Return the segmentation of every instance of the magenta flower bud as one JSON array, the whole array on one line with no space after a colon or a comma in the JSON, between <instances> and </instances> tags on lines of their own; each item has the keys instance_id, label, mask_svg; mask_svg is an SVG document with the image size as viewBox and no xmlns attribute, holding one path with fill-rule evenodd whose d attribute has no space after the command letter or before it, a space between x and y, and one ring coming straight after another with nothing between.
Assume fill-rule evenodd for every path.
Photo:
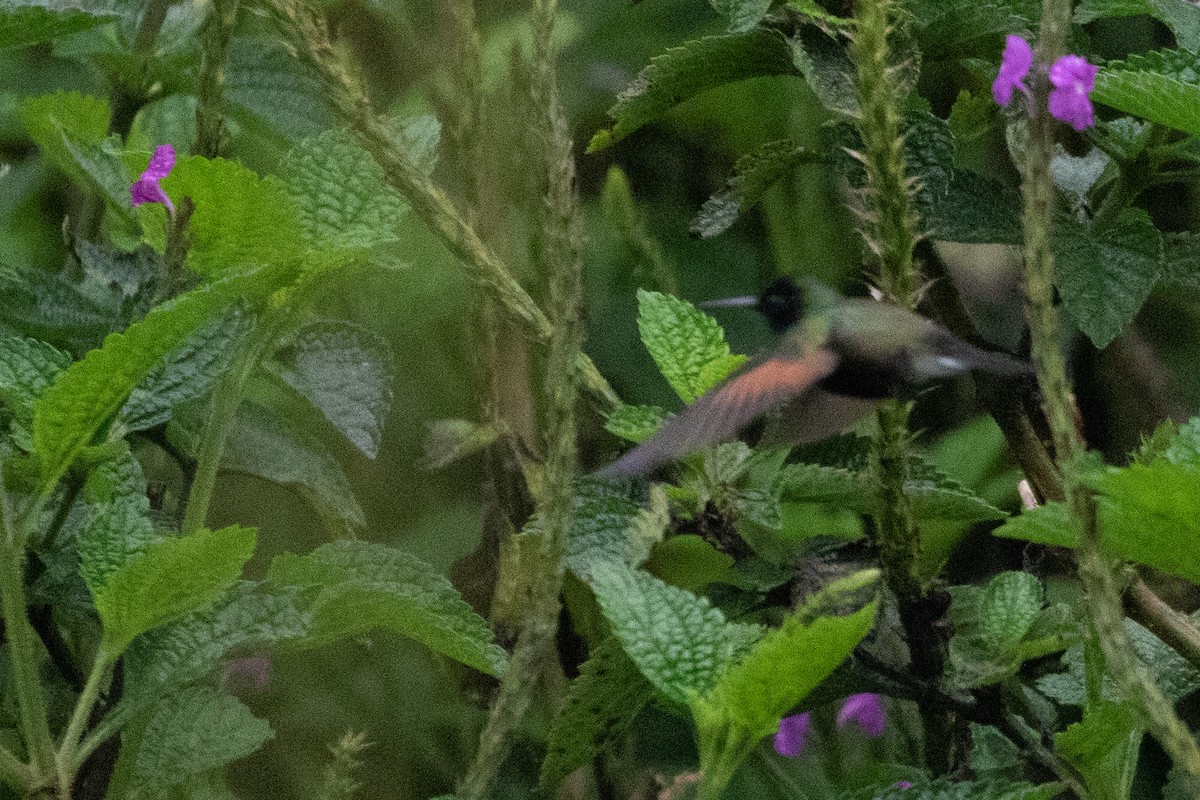
<instances>
[{"instance_id":1,"label":"magenta flower bud","mask_svg":"<svg viewBox=\"0 0 1200 800\"><path fill-rule=\"evenodd\" d=\"M780 720L778 731L774 737L774 749L781 755L792 757L798 756L805 747L810 725L810 716L808 712L800 714L788 716Z\"/></svg>"},{"instance_id":2,"label":"magenta flower bud","mask_svg":"<svg viewBox=\"0 0 1200 800\"><path fill-rule=\"evenodd\" d=\"M169 216L173 217L175 209L170 199L160 186L158 182L169 174L175 163L175 152L172 145L166 144L157 147L147 167L130 187L131 202L135 207L145 203L161 203L166 207Z\"/></svg>"},{"instance_id":3,"label":"magenta flower bud","mask_svg":"<svg viewBox=\"0 0 1200 800\"><path fill-rule=\"evenodd\" d=\"M1075 55L1065 55L1059 59L1050 67L1048 75L1053 88L1049 94L1048 103L1050 114L1058 119L1071 125L1074 130L1081 131L1094 125L1094 111L1090 98L1098 71L1098 67L1089 63L1082 57Z\"/></svg>"},{"instance_id":4,"label":"magenta flower bud","mask_svg":"<svg viewBox=\"0 0 1200 800\"><path fill-rule=\"evenodd\" d=\"M883 734L886 723L886 713L883 706L881 696L870 692L852 695L846 699L837 717L836 723L840 729L852 722L856 724L871 738L876 738Z\"/></svg>"},{"instance_id":5,"label":"magenta flower bud","mask_svg":"<svg viewBox=\"0 0 1200 800\"><path fill-rule=\"evenodd\" d=\"M912 782L905 780L900 780L902 781L897 781L893 784L893 788L896 788L904 790L910 789L913 785Z\"/></svg>"},{"instance_id":6,"label":"magenta flower bud","mask_svg":"<svg viewBox=\"0 0 1200 800\"><path fill-rule=\"evenodd\" d=\"M1006 39L1006 45L1003 53L1001 66L992 88L995 102L1000 105L1006 107L1011 103L1014 89L1019 89L1028 95L1029 89L1024 82L1033 62L1033 50L1029 43L1021 37L1009 34Z\"/></svg>"}]
</instances>

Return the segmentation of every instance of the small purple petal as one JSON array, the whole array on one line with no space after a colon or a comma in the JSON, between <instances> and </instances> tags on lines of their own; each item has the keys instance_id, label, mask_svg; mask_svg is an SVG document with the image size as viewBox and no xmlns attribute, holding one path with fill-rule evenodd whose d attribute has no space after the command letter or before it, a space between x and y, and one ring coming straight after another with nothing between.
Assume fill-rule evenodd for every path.
<instances>
[{"instance_id":1,"label":"small purple petal","mask_svg":"<svg viewBox=\"0 0 1200 800\"><path fill-rule=\"evenodd\" d=\"M168 143L157 147L145 170L139 177L160 180L168 175L175 163L175 152L173 146Z\"/></svg>"},{"instance_id":2,"label":"small purple petal","mask_svg":"<svg viewBox=\"0 0 1200 800\"><path fill-rule=\"evenodd\" d=\"M905 790L912 788L912 782L904 780L900 780L902 781L897 781L893 784L893 788Z\"/></svg>"},{"instance_id":3,"label":"small purple petal","mask_svg":"<svg viewBox=\"0 0 1200 800\"><path fill-rule=\"evenodd\" d=\"M1029 89L1023 82L1033 63L1033 50L1027 41L1017 35L1008 35L999 72L993 84L993 97L996 103L1006 107L1011 103L1014 90L1018 88L1027 93Z\"/></svg>"},{"instance_id":4,"label":"small purple petal","mask_svg":"<svg viewBox=\"0 0 1200 800\"><path fill-rule=\"evenodd\" d=\"M886 723L886 715L881 698L878 694L870 693L863 693L850 696L845 701L837 717L837 724L839 728L845 727L849 722L855 722L870 738L876 738L883 734Z\"/></svg>"},{"instance_id":5,"label":"small purple petal","mask_svg":"<svg viewBox=\"0 0 1200 800\"><path fill-rule=\"evenodd\" d=\"M145 203L160 203L167 207L169 213L173 215L174 207L170 199L162 189L156 180L149 178L142 178L130 186L131 202L135 207Z\"/></svg>"},{"instance_id":6,"label":"small purple petal","mask_svg":"<svg viewBox=\"0 0 1200 800\"><path fill-rule=\"evenodd\" d=\"M1048 106L1052 116L1071 125L1074 130L1081 131L1094 125L1094 111L1089 94L1093 90L1098 68L1077 55L1065 55L1056 61L1049 69L1049 78L1053 88L1049 95Z\"/></svg>"},{"instance_id":7,"label":"small purple petal","mask_svg":"<svg viewBox=\"0 0 1200 800\"><path fill-rule=\"evenodd\" d=\"M788 716L780 720L779 727L774 739L774 748L778 754L790 757L798 756L804 749L810 725L810 716L807 712L801 714Z\"/></svg>"}]
</instances>

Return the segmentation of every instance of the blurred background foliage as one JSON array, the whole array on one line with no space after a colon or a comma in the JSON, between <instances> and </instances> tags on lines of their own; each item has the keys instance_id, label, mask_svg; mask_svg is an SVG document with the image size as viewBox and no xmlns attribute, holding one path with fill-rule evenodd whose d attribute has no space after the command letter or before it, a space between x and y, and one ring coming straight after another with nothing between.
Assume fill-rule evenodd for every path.
<instances>
[{"instance_id":1,"label":"blurred background foliage","mask_svg":"<svg viewBox=\"0 0 1200 800\"><path fill-rule=\"evenodd\" d=\"M823 113L804 82L796 78L755 79L703 94L612 148L585 156L590 135L609 124L605 112L650 58L689 39L723 31L724 21L702 0L566 0L561 4L559 86L578 149L579 186L586 226L585 309L588 351L626 402L672 405L672 394L637 338L635 288L670 290L693 301L757 292L778 274L813 274L855 295L865 292L858 237L830 168L817 162L800 165L726 234L705 241L689 236L689 222L709 196L722 189L738 157L784 136L816 149L826 134ZM410 213L387 270L356 270L331 283L318 306L330 317L355 320L389 338L396 352L395 399L377 460L369 460L334 433L313 422L345 467L369 521L362 535L407 549L446 570L477 548L483 526L485 470L475 458L433 472L425 466L426 423L443 418L479 419L486 392L479 341L480 301L452 258ZM357 642L276 658L266 689L245 689L245 700L278 731L274 742L232 770L242 796L284 800L313 797L332 743L348 730L366 731L373 745L363 753L362 798L423 798L450 791L475 749L486 691L419 646L382 633ZM355 56L378 109L406 117L431 113L442 122L441 161L434 177L461 200L474 195L478 229L518 272L530 259L529 205L537 199L522 143L527 10L525 2L486 0L477 4L486 99L482 114L484 135L473 155L455 151L454 122L463 113L454 60L459 35L448 3L434 0L336 0L322 4L336 39ZM1200 397L1197 299L1176 293L1153 297L1135 327L1100 355L1080 341L1075 351L1078 388L1092 442L1118 460L1161 417L1184 418ZM16 109L21 98L62 88L103 95L113 89L105 75L89 73L68 57L72 48L103 47L96 34L84 34L56 45L0 53L0 246L0 262L22 270L58 271L64 265L63 217L79 213L80 197L65 177L46 165L27 137ZM230 90L256 102L259 117L234 114L224 155L269 173L292 140L333 125L331 113L299 77L290 94L251 82L253 64L271 53L254 47L265 21L243 10L229 66ZM915 422L939 468L1000 506L1014 507L1016 477L994 423L978 414L969 381L936 385L923 396ZM212 523L257 525L260 547L250 571L260 573L277 552L311 550L328 536L316 514L296 495L254 477L226 473L220 480ZM536 444L537 358L527 358L522 336L504 340L502 377L511 423ZM692 756L688 732L653 709L640 717L632 753L649 775L683 767ZM1091 27L1084 50L1112 57L1153 46L1164 34L1149 20L1139 18ZM924 65L922 91L943 118L961 88L988 97L984 72L936 62ZM189 141L187 98L175 96L133 128L130 142ZM1195 229L1194 187L1166 185L1143 198L1162 229ZM1020 558L1020 549L975 532L970 557L950 561L957 579L970 580ZM173 37L180 79L195 67L186 21L202 16L203 0L187 0L175 7L162 36ZM727 311L719 317L736 352L752 353L769 340L766 326L751 312ZM619 448L592 413L582 417L584 467L593 468L610 460ZM510 759L504 797L527 797L541 756L533 744ZM705 558L671 564L658 567L680 585L704 585ZM996 165L1004 165L1002 131L989 131ZM544 294L540 275L518 275L536 298ZM814 509L795 508L793 525L812 527ZM841 753L844 765L870 763L867 750ZM962 530L947 536L933 558L946 557ZM532 729L549 724L535 714Z\"/></svg>"}]
</instances>

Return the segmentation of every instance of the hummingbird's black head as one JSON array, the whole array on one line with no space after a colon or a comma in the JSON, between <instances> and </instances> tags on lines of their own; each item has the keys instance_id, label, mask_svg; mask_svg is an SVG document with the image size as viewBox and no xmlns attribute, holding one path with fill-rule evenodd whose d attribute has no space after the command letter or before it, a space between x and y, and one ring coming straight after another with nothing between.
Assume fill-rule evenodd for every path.
<instances>
[{"instance_id":1,"label":"hummingbird's black head","mask_svg":"<svg viewBox=\"0 0 1200 800\"><path fill-rule=\"evenodd\" d=\"M803 309L803 292L791 277L783 276L771 283L759 298L756 308L763 314L774 333L782 333L794 324L801 316Z\"/></svg>"}]
</instances>

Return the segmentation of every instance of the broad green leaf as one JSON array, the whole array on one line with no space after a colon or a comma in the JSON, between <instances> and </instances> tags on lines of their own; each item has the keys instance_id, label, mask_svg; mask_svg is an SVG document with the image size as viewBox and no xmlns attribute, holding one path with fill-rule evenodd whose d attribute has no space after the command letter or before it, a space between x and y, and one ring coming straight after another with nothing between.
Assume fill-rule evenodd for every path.
<instances>
[{"instance_id":1,"label":"broad green leaf","mask_svg":"<svg viewBox=\"0 0 1200 800\"><path fill-rule=\"evenodd\" d=\"M739 158L735 166L735 174L728 181L725 189L707 200L690 225L690 231L702 238L710 238L728 230L745 210L755 205L772 185L789 173L795 166L815 160L814 154L790 139L768 142L757 151Z\"/></svg>"},{"instance_id":2,"label":"broad green leaf","mask_svg":"<svg viewBox=\"0 0 1200 800\"><path fill-rule=\"evenodd\" d=\"M318 436L302 425L290 423L279 414L254 403L244 402L238 409L235 424L222 452L221 470L258 476L296 490L321 518L332 535L344 536L365 527L365 515L355 497L341 465ZM203 418L194 413L186 418L177 418L168 433L178 438L181 449L193 455L198 453Z\"/></svg>"},{"instance_id":3,"label":"broad green leaf","mask_svg":"<svg viewBox=\"0 0 1200 800\"><path fill-rule=\"evenodd\" d=\"M1145 732L1135 713L1126 703L1104 702L1097 707L1085 709L1083 720L1070 726L1055 736L1055 750L1078 770L1084 779L1090 797L1096 800L1129 800L1138 759L1138 751Z\"/></svg>"},{"instance_id":4,"label":"broad green leaf","mask_svg":"<svg viewBox=\"0 0 1200 800\"><path fill-rule=\"evenodd\" d=\"M1078 543L1078 529L1071 520L1068 508L1063 503L1050 502L1011 518L993 531L994 535L1006 538L1013 538L1056 547L1075 547Z\"/></svg>"},{"instance_id":5,"label":"broad green leaf","mask_svg":"<svg viewBox=\"0 0 1200 800\"><path fill-rule=\"evenodd\" d=\"M1056 281L1067 314L1098 348L1103 348L1130 323L1158 281L1163 265L1163 237L1144 210L1126 208L1112 225L1102 230L1090 229L1063 218L1057 227L1054 243L1056 258Z\"/></svg>"},{"instance_id":6,"label":"broad green leaf","mask_svg":"<svg viewBox=\"0 0 1200 800\"><path fill-rule=\"evenodd\" d=\"M157 426L169 420L175 408L185 402L202 397L209 393L215 384L232 366L236 352L254 326L254 317L240 306L235 305L222 311L214 320L195 332L177 349L168 354L153 368L133 391L119 413L120 423L129 430L143 430Z\"/></svg>"},{"instance_id":7,"label":"broad green leaf","mask_svg":"<svg viewBox=\"0 0 1200 800\"><path fill-rule=\"evenodd\" d=\"M823 107L843 117L852 117L858 113L859 104L854 75L855 69L843 41L816 28L805 26L790 42L794 64L815 94Z\"/></svg>"},{"instance_id":8,"label":"broad green leaf","mask_svg":"<svg viewBox=\"0 0 1200 800\"><path fill-rule=\"evenodd\" d=\"M623 648L645 677L668 698L679 704L688 705L711 690L719 674L762 634L757 626L728 623L723 614L705 599L664 583L647 573L609 561L600 561L591 567L591 585L604 614Z\"/></svg>"},{"instance_id":9,"label":"broad green leaf","mask_svg":"<svg viewBox=\"0 0 1200 800\"><path fill-rule=\"evenodd\" d=\"M227 76L224 97L232 116L251 127L258 127L282 141L297 141L329 129L338 124L338 114L326 99L327 95L313 69L291 51L279 35L273 32L234 36L227 57Z\"/></svg>"},{"instance_id":10,"label":"broad green leaf","mask_svg":"<svg viewBox=\"0 0 1200 800\"><path fill-rule=\"evenodd\" d=\"M724 337L724 331L714 319L680 298L639 289L638 294L639 308L638 325L642 340L667 381L685 403L690 403L722 380L743 361L744 357L733 355Z\"/></svg>"},{"instance_id":11,"label":"broad green leaf","mask_svg":"<svg viewBox=\"0 0 1200 800\"><path fill-rule=\"evenodd\" d=\"M982 780L1014 780L1024 774L1024 758L1020 748L994 726L975 723L970 723L971 739L971 750L970 761L973 773Z\"/></svg>"},{"instance_id":12,"label":"broad green leaf","mask_svg":"<svg viewBox=\"0 0 1200 800\"><path fill-rule=\"evenodd\" d=\"M836 800L1050 800L1063 794L1063 784L1053 783L1035 786L1024 782L1002 781L995 782L979 781L955 782L942 778L929 783L915 782L910 788L895 783L884 786L870 787L839 795Z\"/></svg>"},{"instance_id":13,"label":"broad green leaf","mask_svg":"<svg viewBox=\"0 0 1200 800\"><path fill-rule=\"evenodd\" d=\"M254 529L231 526L217 531L201 530L189 535L164 538L147 546L124 565L107 576L107 580L94 594L94 602L104 630L104 648L111 658L119 655L136 636L197 610L215 601L241 576L242 569L253 553L256 537Z\"/></svg>"},{"instance_id":14,"label":"broad green leaf","mask_svg":"<svg viewBox=\"0 0 1200 800\"><path fill-rule=\"evenodd\" d=\"M394 369L391 347L383 338L360 326L343 322L321 321L302 328L275 353L273 367L284 381L308 400L353 444L370 459L377 455L383 425L391 404Z\"/></svg>"},{"instance_id":15,"label":"broad green leaf","mask_svg":"<svg viewBox=\"0 0 1200 800\"><path fill-rule=\"evenodd\" d=\"M622 405L609 414L605 422L605 430L627 441L638 443L652 436L669 416L667 412L656 406Z\"/></svg>"},{"instance_id":16,"label":"broad green leaf","mask_svg":"<svg viewBox=\"0 0 1200 800\"><path fill-rule=\"evenodd\" d=\"M310 247L319 250L365 251L378 244L396 241L407 205L398 193L386 183L382 169L348 131L330 130L299 142L280 163L279 174L298 209L300 223Z\"/></svg>"},{"instance_id":17,"label":"broad green leaf","mask_svg":"<svg viewBox=\"0 0 1200 800\"><path fill-rule=\"evenodd\" d=\"M438 163L439 145L441 141L441 124L437 117L430 115L396 116L386 120L388 132L393 143L421 172L427 175L431 174Z\"/></svg>"},{"instance_id":18,"label":"broad green leaf","mask_svg":"<svg viewBox=\"0 0 1200 800\"><path fill-rule=\"evenodd\" d=\"M217 278L263 265L288 266L300 256L303 233L296 204L281 182L273 176L262 178L240 164L220 158L210 160L197 156L181 157L169 175L161 181L162 188L178 207L185 197L191 198L194 209L188 225L189 245L187 263L192 270L207 278ZM165 237L162 225L146 224L146 237L161 248ZM160 206L147 204L137 209L144 221L164 213Z\"/></svg>"},{"instance_id":19,"label":"broad green leaf","mask_svg":"<svg viewBox=\"0 0 1200 800\"><path fill-rule=\"evenodd\" d=\"M146 494L146 483L140 464L126 447L118 455L96 466L89 472L82 494L85 518L77 540L81 574L93 596L101 592L112 576L135 560L148 548L163 538L154 531L150 516L150 504Z\"/></svg>"},{"instance_id":20,"label":"broad green leaf","mask_svg":"<svg viewBox=\"0 0 1200 800\"><path fill-rule=\"evenodd\" d=\"M797 74L786 40L774 31L756 30L748 32L694 40L655 58L617 98L617 103L608 113L615 123L611 129L598 131L589 143L588 152L595 152L616 143L643 126L660 118L680 103L703 92L729 83L762 76Z\"/></svg>"},{"instance_id":21,"label":"broad green leaf","mask_svg":"<svg viewBox=\"0 0 1200 800\"><path fill-rule=\"evenodd\" d=\"M556 717L550 731L546 757L542 764L539 784L550 797L560 782L576 769L612 748L623 739L639 712L654 698L655 690L613 638L609 638L596 647L581 667L579 676L572 682L564 705Z\"/></svg>"},{"instance_id":22,"label":"broad green leaf","mask_svg":"<svg viewBox=\"0 0 1200 800\"><path fill-rule=\"evenodd\" d=\"M312 626L304 640L305 645L317 645L361 634L376 628L385 628L409 637L442 654L488 674L501 675L506 665L506 653L492 641L492 635L485 621L470 608L446 578L415 556L378 544L344 540L322 546L305 557L284 553L273 560L267 579L276 586L300 588L311 598L308 610L313 616Z\"/></svg>"},{"instance_id":23,"label":"broad green leaf","mask_svg":"<svg viewBox=\"0 0 1200 800\"><path fill-rule=\"evenodd\" d=\"M190 687L167 697L156 707L141 736L133 771L133 788L136 797L159 798L172 796L173 788L254 752L275 735L267 721L255 717L248 708L237 699L205 687Z\"/></svg>"},{"instance_id":24,"label":"broad green leaf","mask_svg":"<svg viewBox=\"0 0 1200 800\"><path fill-rule=\"evenodd\" d=\"M108 9L89 9L84 6L69 5L45 0L11 2L0 10L0 50L37 44L79 32L118 19L120 15L115 11Z\"/></svg>"},{"instance_id":25,"label":"broad green leaf","mask_svg":"<svg viewBox=\"0 0 1200 800\"><path fill-rule=\"evenodd\" d=\"M1191 290L1200 289L1200 235L1184 232L1182 233L1167 233L1165 239L1165 253L1162 279L1165 284Z\"/></svg>"},{"instance_id":26,"label":"broad green leaf","mask_svg":"<svg viewBox=\"0 0 1200 800\"><path fill-rule=\"evenodd\" d=\"M1153 17L1164 23L1174 35L1178 46L1187 50L1197 50L1200 46L1200 12L1189 3L1172 0L1084 0L1074 11L1074 21L1081 25L1097 19L1145 15Z\"/></svg>"},{"instance_id":27,"label":"broad green leaf","mask_svg":"<svg viewBox=\"0 0 1200 800\"><path fill-rule=\"evenodd\" d=\"M72 362L69 355L46 343L35 339L9 335L0 335L0 400L21 423L26 425L32 422L34 402Z\"/></svg>"},{"instance_id":28,"label":"broad green leaf","mask_svg":"<svg viewBox=\"0 0 1200 800\"><path fill-rule=\"evenodd\" d=\"M814 616L811 610L802 608L785 619L781 627L770 631L749 650L741 661L723 672L712 690L699 701L705 708L704 717L725 719L755 737L764 737L776 730L780 719L843 662L873 626L878 603L872 602L848 616ZM873 583L878 577L877 571L862 573Z\"/></svg>"},{"instance_id":29,"label":"broad green leaf","mask_svg":"<svg viewBox=\"0 0 1200 800\"><path fill-rule=\"evenodd\" d=\"M785 501L827 504L869 514L874 505L871 493L867 491L864 479L859 473L846 469L818 464L799 463L786 465L781 472L782 496Z\"/></svg>"},{"instance_id":30,"label":"broad green leaf","mask_svg":"<svg viewBox=\"0 0 1200 800\"><path fill-rule=\"evenodd\" d=\"M662 539L669 520L667 500L661 489L652 490L650 507L644 509L631 499L626 487L583 479L579 484L574 505L574 521L564 544L564 563L580 578L586 580L595 563L611 560L629 567L636 567L647 559L654 545Z\"/></svg>"},{"instance_id":31,"label":"broad green leaf","mask_svg":"<svg viewBox=\"0 0 1200 800\"><path fill-rule=\"evenodd\" d=\"M250 301L261 298L282 284L288 276L283 270L259 270L243 275L232 276L214 284L197 288L157 307L123 332L107 336L102 347L88 353L82 360L72 364L35 404L33 437L36 449L40 455L47 485L54 484L71 463L123 404L130 393L162 358L185 342L192 333L238 299Z\"/></svg>"},{"instance_id":32,"label":"broad green leaf","mask_svg":"<svg viewBox=\"0 0 1200 800\"><path fill-rule=\"evenodd\" d=\"M1014 3L1003 0L943 0L939 2L924 2L916 4L917 41L925 63L945 59L977 56L984 39L988 45L1000 35L1027 30L1035 18L1019 13Z\"/></svg>"},{"instance_id":33,"label":"broad green leaf","mask_svg":"<svg viewBox=\"0 0 1200 800\"><path fill-rule=\"evenodd\" d=\"M1021 200L1017 190L968 170L960 170L955 173L948 186L945 194L935 200L932 207L923 212L935 238L953 242L984 244L991 243L1018 244L1022 242L1022 228L1020 218Z\"/></svg>"},{"instance_id":34,"label":"broad green leaf","mask_svg":"<svg viewBox=\"0 0 1200 800\"><path fill-rule=\"evenodd\" d=\"M710 5L718 12L729 19L729 25L728 30L732 33L741 33L751 30L765 17L771 6L771 0L709 0Z\"/></svg>"},{"instance_id":35,"label":"broad green leaf","mask_svg":"<svg viewBox=\"0 0 1200 800\"><path fill-rule=\"evenodd\" d=\"M88 183L88 177L68 149L66 134L72 142L98 146L108 134L110 111L107 99L60 90L56 93L29 97L21 102L19 110L27 131L47 160L79 183Z\"/></svg>"},{"instance_id":36,"label":"broad green leaf","mask_svg":"<svg viewBox=\"0 0 1200 800\"><path fill-rule=\"evenodd\" d=\"M1167 444L1162 457L1172 464L1200 467L1200 417L1193 417L1185 423L1176 425L1172 423L1174 434Z\"/></svg>"},{"instance_id":37,"label":"broad green leaf","mask_svg":"<svg viewBox=\"0 0 1200 800\"><path fill-rule=\"evenodd\" d=\"M1200 70L1200 58L1194 51L1182 50L1161 50L1132 56L1125 62L1111 62L1099 71L1091 97L1094 102L1102 103L1127 114L1200 136L1200 84L1196 78Z\"/></svg>"},{"instance_id":38,"label":"broad green leaf","mask_svg":"<svg viewBox=\"0 0 1200 800\"><path fill-rule=\"evenodd\" d=\"M19 271L0 266L0 321L15 330L70 350L85 350L96 345L106 334L121 326L119 296L113 292L96 292L87 283L77 283L60 274L34 269Z\"/></svg>"},{"instance_id":39,"label":"broad green leaf","mask_svg":"<svg viewBox=\"0 0 1200 800\"><path fill-rule=\"evenodd\" d=\"M74 247L86 276L85 284L98 284L110 292L117 294L136 309L133 313L140 317L149 306L150 298L164 269L161 256L148 247L142 246L132 252L125 252L113 246L78 240Z\"/></svg>"},{"instance_id":40,"label":"broad green leaf","mask_svg":"<svg viewBox=\"0 0 1200 800\"><path fill-rule=\"evenodd\" d=\"M110 210L115 211L134 239L138 234L130 193L131 180L123 157L123 147L119 136L114 134L97 143L83 140L71 129L62 129L61 134L63 146L77 168L101 193L107 202Z\"/></svg>"}]
</instances>

